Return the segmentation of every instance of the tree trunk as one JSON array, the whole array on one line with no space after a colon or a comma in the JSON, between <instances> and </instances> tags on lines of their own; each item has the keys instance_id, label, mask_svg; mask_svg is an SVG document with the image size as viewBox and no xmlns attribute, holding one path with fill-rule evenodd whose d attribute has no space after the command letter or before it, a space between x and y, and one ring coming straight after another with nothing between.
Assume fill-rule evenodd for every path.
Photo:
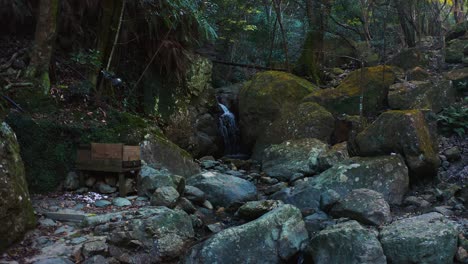
<instances>
[{"instance_id":1,"label":"tree trunk","mask_svg":"<svg viewBox=\"0 0 468 264\"><path fill-rule=\"evenodd\" d=\"M407 10L411 12L410 7L407 2L409 0L396 0L396 7L400 24L400 25L402 29L405 41L408 47L415 47L416 45L416 34L415 30L411 24L411 21L409 21L410 17L409 18L406 12Z\"/></svg>"},{"instance_id":2,"label":"tree trunk","mask_svg":"<svg viewBox=\"0 0 468 264\"><path fill-rule=\"evenodd\" d=\"M38 84L41 89L43 94L48 94L50 89L50 81L49 70L56 37L57 21L59 6L59 0L40 0L39 7L39 11L37 19L35 38L33 49L31 55L31 59L30 64L25 75L29 78L32 78L38 80Z\"/></svg>"},{"instance_id":3,"label":"tree trunk","mask_svg":"<svg viewBox=\"0 0 468 264\"><path fill-rule=\"evenodd\" d=\"M453 5L453 13L455 21L458 24L464 21L464 1L462 0L454 0Z\"/></svg>"},{"instance_id":4,"label":"tree trunk","mask_svg":"<svg viewBox=\"0 0 468 264\"><path fill-rule=\"evenodd\" d=\"M302 52L295 69L296 73L312 78L315 83L319 84L321 79L320 68L323 61L324 35L329 13L328 6L331 0L306 0L306 9L309 26L309 30L303 47Z\"/></svg>"}]
</instances>

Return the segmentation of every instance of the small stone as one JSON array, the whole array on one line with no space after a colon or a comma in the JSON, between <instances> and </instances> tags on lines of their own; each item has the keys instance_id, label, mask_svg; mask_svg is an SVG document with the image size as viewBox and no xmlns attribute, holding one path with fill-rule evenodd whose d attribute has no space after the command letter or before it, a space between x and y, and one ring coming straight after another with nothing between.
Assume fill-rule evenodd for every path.
<instances>
[{"instance_id":1,"label":"small stone","mask_svg":"<svg viewBox=\"0 0 468 264\"><path fill-rule=\"evenodd\" d=\"M458 247L456 254L456 260L461 263L468 263L468 252L462 247Z\"/></svg>"},{"instance_id":2,"label":"small stone","mask_svg":"<svg viewBox=\"0 0 468 264\"><path fill-rule=\"evenodd\" d=\"M96 182L96 178L94 177L88 177L85 182L85 185L90 188L93 187Z\"/></svg>"},{"instance_id":3,"label":"small stone","mask_svg":"<svg viewBox=\"0 0 468 264\"><path fill-rule=\"evenodd\" d=\"M306 176L302 173L294 173L289 180L291 183L296 181L300 179L302 179Z\"/></svg>"},{"instance_id":4,"label":"small stone","mask_svg":"<svg viewBox=\"0 0 468 264\"><path fill-rule=\"evenodd\" d=\"M87 238L85 237L76 237L78 238L73 238L70 242L70 243L75 245L80 244L81 244L87 241Z\"/></svg>"},{"instance_id":5,"label":"small stone","mask_svg":"<svg viewBox=\"0 0 468 264\"><path fill-rule=\"evenodd\" d=\"M77 189L75 192L78 194L83 194L89 191L90 190L86 187L84 187Z\"/></svg>"},{"instance_id":6,"label":"small stone","mask_svg":"<svg viewBox=\"0 0 468 264\"><path fill-rule=\"evenodd\" d=\"M114 198L112 202L113 205L120 207L129 206L133 204L128 200L128 199L120 197L116 197L118 198Z\"/></svg>"},{"instance_id":7,"label":"small stone","mask_svg":"<svg viewBox=\"0 0 468 264\"><path fill-rule=\"evenodd\" d=\"M106 207L112 204L110 201L104 200L99 200L97 201L93 204L97 207Z\"/></svg>"},{"instance_id":8,"label":"small stone","mask_svg":"<svg viewBox=\"0 0 468 264\"><path fill-rule=\"evenodd\" d=\"M39 224L42 226L49 227L56 226L56 222L54 220L47 218L45 219L41 219L39 220Z\"/></svg>"},{"instance_id":9,"label":"small stone","mask_svg":"<svg viewBox=\"0 0 468 264\"><path fill-rule=\"evenodd\" d=\"M104 182L110 186L115 187L117 184L117 178L115 176L111 175L107 175L104 180L106 181Z\"/></svg>"},{"instance_id":10,"label":"small stone","mask_svg":"<svg viewBox=\"0 0 468 264\"><path fill-rule=\"evenodd\" d=\"M203 203L206 199L206 195L203 191L196 187L188 185L186 185L184 191L184 196L189 200L196 203Z\"/></svg>"},{"instance_id":11,"label":"small stone","mask_svg":"<svg viewBox=\"0 0 468 264\"><path fill-rule=\"evenodd\" d=\"M264 177L260 177L260 182L267 184L274 184L278 183L279 180L274 178L263 176Z\"/></svg>"},{"instance_id":12,"label":"small stone","mask_svg":"<svg viewBox=\"0 0 468 264\"><path fill-rule=\"evenodd\" d=\"M434 208L434 211L442 214L446 216L450 216L453 215L453 211L450 210L448 206L439 206Z\"/></svg>"},{"instance_id":13,"label":"small stone","mask_svg":"<svg viewBox=\"0 0 468 264\"><path fill-rule=\"evenodd\" d=\"M218 223L211 224L207 225L208 229L213 233L218 233L223 230L223 224L218 222Z\"/></svg>"},{"instance_id":14,"label":"small stone","mask_svg":"<svg viewBox=\"0 0 468 264\"><path fill-rule=\"evenodd\" d=\"M68 235L72 234L74 230L74 227L65 225L63 226L62 226L55 230L54 234L60 234L64 233Z\"/></svg>"},{"instance_id":15,"label":"small stone","mask_svg":"<svg viewBox=\"0 0 468 264\"><path fill-rule=\"evenodd\" d=\"M211 210L215 209L214 208L210 201L206 200L203 202L203 206L208 209Z\"/></svg>"},{"instance_id":16,"label":"small stone","mask_svg":"<svg viewBox=\"0 0 468 264\"><path fill-rule=\"evenodd\" d=\"M284 204L283 203L282 201L272 200L265 200L263 201L251 201L247 202L239 208L237 212L239 215L241 217L248 220L253 220L258 218L268 212Z\"/></svg>"},{"instance_id":17,"label":"small stone","mask_svg":"<svg viewBox=\"0 0 468 264\"><path fill-rule=\"evenodd\" d=\"M189 214L193 214L196 210L196 208L189 200L184 197L183 197L180 199L179 200L176 208L179 208Z\"/></svg>"},{"instance_id":18,"label":"small stone","mask_svg":"<svg viewBox=\"0 0 468 264\"><path fill-rule=\"evenodd\" d=\"M170 186L166 186L168 187L161 187L156 189L151 198L151 205L156 206L165 206L170 208L174 207L179 197L179 194L175 188Z\"/></svg>"},{"instance_id":19,"label":"small stone","mask_svg":"<svg viewBox=\"0 0 468 264\"><path fill-rule=\"evenodd\" d=\"M78 175L74 172L69 172L66 177L64 183L64 189L69 191L78 189L79 187L79 179Z\"/></svg>"},{"instance_id":20,"label":"small stone","mask_svg":"<svg viewBox=\"0 0 468 264\"><path fill-rule=\"evenodd\" d=\"M426 208L431 206L431 204L425 200L419 197L413 196L409 196L404 199L403 204L407 205L411 205L422 208Z\"/></svg>"},{"instance_id":21,"label":"small stone","mask_svg":"<svg viewBox=\"0 0 468 264\"><path fill-rule=\"evenodd\" d=\"M110 194L115 192L118 190L114 187L112 187L107 184L100 184L99 187L99 192L105 194Z\"/></svg>"},{"instance_id":22,"label":"small stone","mask_svg":"<svg viewBox=\"0 0 468 264\"><path fill-rule=\"evenodd\" d=\"M335 191L331 189L329 189L322 193L320 199L320 209L324 211L328 211L340 200L341 196Z\"/></svg>"},{"instance_id":23,"label":"small stone","mask_svg":"<svg viewBox=\"0 0 468 264\"><path fill-rule=\"evenodd\" d=\"M455 146L456 147L452 147L444 151L444 155L446 156L448 161L455 161L460 159L461 157L461 152L459 148Z\"/></svg>"},{"instance_id":24,"label":"small stone","mask_svg":"<svg viewBox=\"0 0 468 264\"><path fill-rule=\"evenodd\" d=\"M107 244L102 240L96 240L98 241L93 241L85 243L82 250L83 254L86 258L88 258L94 255L105 253L107 252L108 248Z\"/></svg>"},{"instance_id":25,"label":"small stone","mask_svg":"<svg viewBox=\"0 0 468 264\"><path fill-rule=\"evenodd\" d=\"M92 257L87 259L82 263L84 264L108 264L109 262L106 258L101 255L96 255Z\"/></svg>"},{"instance_id":26,"label":"small stone","mask_svg":"<svg viewBox=\"0 0 468 264\"><path fill-rule=\"evenodd\" d=\"M284 182L280 182L278 183L273 185L265 189L264 192L267 195L269 195L277 192L288 187L288 184Z\"/></svg>"}]
</instances>

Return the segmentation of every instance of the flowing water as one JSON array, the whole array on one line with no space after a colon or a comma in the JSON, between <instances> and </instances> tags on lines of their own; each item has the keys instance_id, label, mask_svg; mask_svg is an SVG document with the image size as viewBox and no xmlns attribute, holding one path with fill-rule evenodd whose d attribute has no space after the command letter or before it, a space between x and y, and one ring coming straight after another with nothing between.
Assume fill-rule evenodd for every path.
<instances>
[{"instance_id":1,"label":"flowing water","mask_svg":"<svg viewBox=\"0 0 468 264\"><path fill-rule=\"evenodd\" d=\"M219 105L223 111L223 114L219 118L219 129L223 138L224 142L225 155L231 155L238 154L240 150L239 145L240 138L239 135L239 130L236 124L235 115L231 112L229 110L225 105L219 103Z\"/></svg>"}]
</instances>

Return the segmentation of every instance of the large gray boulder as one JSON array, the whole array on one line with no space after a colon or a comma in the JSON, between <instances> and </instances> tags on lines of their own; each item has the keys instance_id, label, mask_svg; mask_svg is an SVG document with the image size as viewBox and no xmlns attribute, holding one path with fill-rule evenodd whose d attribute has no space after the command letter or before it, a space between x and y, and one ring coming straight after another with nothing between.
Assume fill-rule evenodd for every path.
<instances>
[{"instance_id":1,"label":"large gray boulder","mask_svg":"<svg viewBox=\"0 0 468 264\"><path fill-rule=\"evenodd\" d=\"M0 220L0 253L13 243L21 239L27 230L34 227L36 222L28 190L23 162L20 155L20 149L15 134L6 123L2 123L0 129Z\"/></svg>"},{"instance_id":2,"label":"large gray boulder","mask_svg":"<svg viewBox=\"0 0 468 264\"><path fill-rule=\"evenodd\" d=\"M216 172L203 172L188 179L187 184L198 188L206 194L206 197L213 205L218 206L227 207L234 206L247 201L255 200L257 197L257 190L254 184L246 180L237 177Z\"/></svg>"},{"instance_id":3,"label":"large gray boulder","mask_svg":"<svg viewBox=\"0 0 468 264\"><path fill-rule=\"evenodd\" d=\"M386 264L387 262L380 243L377 237L377 233L364 228L356 221L349 221L331 226L319 232L311 241L311 243L306 252L312 256L315 264L327 264L331 263L350 264Z\"/></svg>"},{"instance_id":4,"label":"large gray boulder","mask_svg":"<svg viewBox=\"0 0 468 264\"><path fill-rule=\"evenodd\" d=\"M155 190L161 187L168 187L168 186L176 188L177 184L175 178L168 170L164 169L158 170L149 166L143 165L140 174L140 179L138 183L138 195L143 196L151 197Z\"/></svg>"},{"instance_id":5,"label":"large gray boulder","mask_svg":"<svg viewBox=\"0 0 468 264\"><path fill-rule=\"evenodd\" d=\"M193 160L192 156L187 152L176 145L161 134L153 134L151 135L146 135L144 141L140 144L141 148L141 157L146 163L159 168L166 168L171 173L187 177L194 175L200 172L198 165Z\"/></svg>"},{"instance_id":6,"label":"large gray boulder","mask_svg":"<svg viewBox=\"0 0 468 264\"><path fill-rule=\"evenodd\" d=\"M315 211L320 208L320 201L322 194L332 189L342 197L347 196L352 190L363 188L370 189L381 193L387 202L391 204L400 204L409 187L409 181L408 170L402 158L396 154L392 156L386 156L363 158L365 157L355 157L337 164L331 168L318 175L298 182L294 187L285 189L277 193L273 194L270 198L284 201L286 203L294 205L302 210L306 210L311 209Z\"/></svg>"},{"instance_id":7,"label":"large gray boulder","mask_svg":"<svg viewBox=\"0 0 468 264\"><path fill-rule=\"evenodd\" d=\"M385 200L382 194L372 190L366 189L357 189L350 192L344 199L340 201L332 208L331 213L333 216L340 217L347 217L358 221L364 224L379 226L391 220L390 206Z\"/></svg>"},{"instance_id":8,"label":"large gray boulder","mask_svg":"<svg viewBox=\"0 0 468 264\"><path fill-rule=\"evenodd\" d=\"M226 229L214 235L204 242L193 247L185 259L185 263L221 263L225 264L236 263L282 263L290 258L302 249L303 243L309 238L300 211L296 208L290 205L283 205L255 220L243 225Z\"/></svg>"},{"instance_id":9,"label":"large gray boulder","mask_svg":"<svg viewBox=\"0 0 468 264\"><path fill-rule=\"evenodd\" d=\"M390 263L412 264L415 263L436 264L452 263L457 249L457 237L458 233L454 225L442 215L438 213L430 213L396 221L389 225L384 227L380 233L381 241L384 251Z\"/></svg>"},{"instance_id":10,"label":"large gray boulder","mask_svg":"<svg viewBox=\"0 0 468 264\"><path fill-rule=\"evenodd\" d=\"M324 152L328 151L328 145L317 139L309 138L304 139L289 140L277 145L272 145L266 149L265 149L262 161L262 169L268 176L282 180L289 180L294 173L301 173L307 176L313 175L319 172L318 169L318 157Z\"/></svg>"},{"instance_id":11,"label":"large gray boulder","mask_svg":"<svg viewBox=\"0 0 468 264\"><path fill-rule=\"evenodd\" d=\"M120 221L110 226L112 231L107 240L110 244L124 248L134 248L136 240L139 246L152 253L153 260L157 263L163 260L172 259L176 258L181 255L187 246L195 236L190 216L182 210L172 210L165 207L154 207L152 208L142 208L134 213L128 213L132 219L125 221Z\"/></svg>"}]
</instances>

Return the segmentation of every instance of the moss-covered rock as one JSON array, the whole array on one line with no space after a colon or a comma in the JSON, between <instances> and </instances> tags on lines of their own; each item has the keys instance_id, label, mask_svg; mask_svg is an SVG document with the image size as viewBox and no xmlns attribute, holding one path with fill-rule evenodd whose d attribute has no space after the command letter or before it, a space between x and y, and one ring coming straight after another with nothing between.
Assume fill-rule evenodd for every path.
<instances>
[{"instance_id":1,"label":"moss-covered rock","mask_svg":"<svg viewBox=\"0 0 468 264\"><path fill-rule=\"evenodd\" d=\"M303 138L305 139L293 140L288 140L280 144L272 145L265 149L263 158L262 159L262 169L268 176L284 180L288 180L296 173L300 173L309 176L319 173L318 158L320 155L328 150L328 145L317 139L311 138Z\"/></svg>"},{"instance_id":2,"label":"moss-covered rock","mask_svg":"<svg viewBox=\"0 0 468 264\"><path fill-rule=\"evenodd\" d=\"M268 125L278 118L283 107L296 105L308 94L317 88L306 80L285 72L267 71L255 75L252 80L246 83L242 88L239 95L239 106L240 124L242 140L246 147L251 149L258 137L262 135Z\"/></svg>"},{"instance_id":3,"label":"moss-covered rock","mask_svg":"<svg viewBox=\"0 0 468 264\"><path fill-rule=\"evenodd\" d=\"M444 74L447 79L452 81L453 85L454 88L459 92L465 93L468 92L468 67L464 67L466 68L457 69L447 72Z\"/></svg>"},{"instance_id":4,"label":"moss-covered rock","mask_svg":"<svg viewBox=\"0 0 468 264\"><path fill-rule=\"evenodd\" d=\"M423 113L418 110L392 110L384 113L373 123L363 131L357 135L355 140L360 156L370 156L386 154L394 152L403 155L414 178L430 178L436 175L438 166L440 162L437 153L437 145L431 134Z\"/></svg>"},{"instance_id":5,"label":"moss-covered rock","mask_svg":"<svg viewBox=\"0 0 468 264\"><path fill-rule=\"evenodd\" d=\"M0 238L0 253L10 245L23 237L24 233L29 229L35 227L35 218L28 190L23 162L20 155L20 149L15 134L6 123L2 123L0 130L0 183Z\"/></svg>"},{"instance_id":6,"label":"moss-covered rock","mask_svg":"<svg viewBox=\"0 0 468 264\"><path fill-rule=\"evenodd\" d=\"M459 38L464 36L468 30L468 21L466 21L456 25L446 34L445 41L447 42L454 39Z\"/></svg>"},{"instance_id":7,"label":"moss-covered rock","mask_svg":"<svg viewBox=\"0 0 468 264\"><path fill-rule=\"evenodd\" d=\"M307 138L315 138L325 142L329 142L335 126L335 121L333 115L320 105L312 102L301 103L299 106L287 106L282 109L280 116L267 127L262 135L258 138L253 151L253 158L261 159L264 149L270 145L274 144L278 144L286 140L302 139Z\"/></svg>"},{"instance_id":8,"label":"moss-covered rock","mask_svg":"<svg viewBox=\"0 0 468 264\"><path fill-rule=\"evenodd\" d=\"M380 233L382 246L387 257L390 263L399 263L406 264L413 263L444 264L453 263L456 250L457 250L457 231L455 225L439 213L431 213L395 221L389 225L384 227Z\"/></svg>"},{"instance_id":9,"label":"moss-covered rock","mask_svg":"<svg viewBox=\"0 0 468 264\"><path fill-rule=\"evenodd\" d=\"M408 70L418 66L421 67L426 67L429 63L429 55L417 48L409 48L403 50L396 55L390 60L389 64L392 65L399 67L405 70Z\"/></svg>"},{"instance_id":10,"label":"moss-covered rock","mask_svg":"<svg viewBox=\"0 0 468 264\"><path fill-rule=\"evenodd\" d=\"M465 58L464 51L465 46L468 45L468 40L464 39L454 39L447 42L445 52L445 61L448 63L462 63L464 58Z\"/></svg>"},{"instance_id":11,"label":"moss-covered rock","mask_svg":"<svg viewBox=\"0 0 468 264\"><path fill-rule=\"evenodd\" d=\"M329 169L316 176L302 180L296 182L293 188L288 188L272 195L269 199L281 200L286 203L291 204L305 211L312 210L319 210L321 197L326 192L333 190L342 197L346 196L353 190L363 188L370 189L381 193L389 204L400 204L404 195L408 190L409 184L408 170L403 160L399 155L393 156L382 156L367 158L359 157L355 157L336 164Z\"/></svg>"},{"instance_id":12,"label":"moss-covered rock","mask_svg":"<svg viewBox=\"0 0 468 264\"><path fill-rule=\"evenodd\" d=\"M377 233L363 227L357 221L349 221L331 226L321 231L312 239L309 247L306 251L313 259L313 263L320 264L334 263L349 264L383 264L387 263L382 247L377 237Z\"/></svg>"},{"instance_id":13,"label":"moss-covered rock","mask_svg":"<svg viewBox=\"0 0 468 264\"><path fill-rule=\"evenodd\" d=\"M429 109L436 113L455 102L456 96L456 91L451 82L447 80L437 80L433 81L415 81L393 84L390 88L388 96L388 102L391 109L399 110L412 109Z\"/></svg>"},{"instance_id":14,"label":"moss-covered rock","mask_svg":"<svg viewBox=\"0 0 468 264\"><path fill-rule=\"evenodd\" d=\"M364 68L364 71L361 75L361 70L353 71L336 89L327 89L314 91L304 99L304 101L315 102L321 105L335 115L343 114L354 115L358 115L360 111L360 98L362 93L364 93L363 104L363 113L367 116L375 116L386 107L386 102L389 86L395 82L396 78L395 72L398 68L392 67L377 66L375 67Z\"/></svg>"}]
</instances>

